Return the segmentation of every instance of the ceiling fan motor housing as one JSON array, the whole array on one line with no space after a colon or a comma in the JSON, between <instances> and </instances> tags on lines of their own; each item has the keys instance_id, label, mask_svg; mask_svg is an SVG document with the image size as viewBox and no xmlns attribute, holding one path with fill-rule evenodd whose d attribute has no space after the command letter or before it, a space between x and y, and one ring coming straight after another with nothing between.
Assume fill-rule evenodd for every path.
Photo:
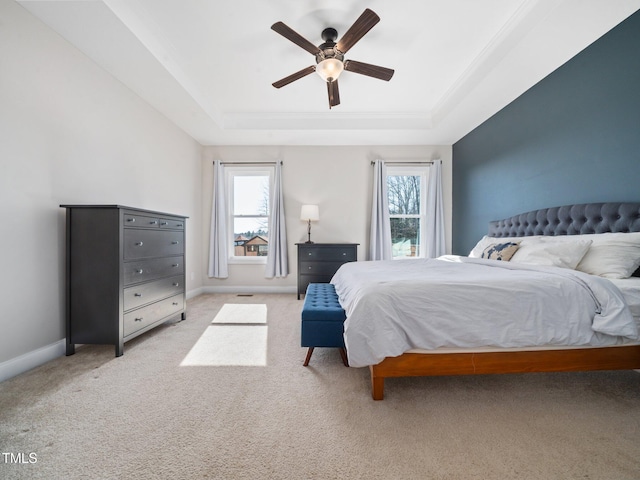
<instances>
[{"instance_id":1,"label":"ceiling fan motor housing","mask_svg":"<svg viewBox=\"0 0 640 480\"><path fill-rule=\"evenodd\" d=\"M345 55L335 48L336 44L335 40L337 39L338 33L334 28L327 28L322 31L321 37L326 42L317 47L322 51L316 55L316 63L319 63L325 59L334 58L340 61L343 61Z\"/></svg>"}]
</instances>

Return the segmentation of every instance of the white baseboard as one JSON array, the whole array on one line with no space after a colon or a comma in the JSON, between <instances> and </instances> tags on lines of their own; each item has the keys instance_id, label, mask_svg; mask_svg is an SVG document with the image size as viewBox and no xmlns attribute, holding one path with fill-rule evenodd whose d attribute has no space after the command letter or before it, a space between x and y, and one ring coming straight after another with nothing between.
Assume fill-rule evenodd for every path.
<instances>
[{"instance_id":1,"label":"white baseboard","mask_svg":"<svg viewBox=\"0 0 640 480\"><path fill-rule=\"evenodd\" d=\"M259 294L266 293L286 293L297 294L297 286L282 286L278 287L266 286L206 286L202 288L202 293L234 293L238 294L251 293L255 293Z\"/></svg>"},{"instance_id":2,"label":"white baseboard","mask_svg":"<svg viewBox=\"0 0 640 480\"><path fill-rule=\"evenodd\" d=\"M66 340L63 339L55 343L24 354L4 362L0 364L0 382L16 376L50 361L61 356L65 355L66 349Z\"/></svg>"}]
</instances>

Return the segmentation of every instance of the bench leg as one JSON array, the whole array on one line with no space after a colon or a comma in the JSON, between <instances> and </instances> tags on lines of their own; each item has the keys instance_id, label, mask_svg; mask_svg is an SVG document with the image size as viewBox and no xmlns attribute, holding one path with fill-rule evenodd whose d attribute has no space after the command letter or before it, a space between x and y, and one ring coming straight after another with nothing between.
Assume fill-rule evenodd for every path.
<instances>
[{"instance_id":1,"label":"bench leg","mask_svg":"<svg viewBox=\"0 0 640 480\"><path fill-rule=\"evenodd\" d=\"M346 350L343 348L339 348L339 349L342 359L344 366L349 367L348 360L346 353Z\"/></svg>"},{"instance_id":2,"label":"bench leg","mask_svg":"<svg viewBox=\"0 0 640 480\"><path fill-rule=\"evenodd\" d=\"M304 360L303 366L308 366L308 365L314 349L314 347L309 347L308 350L305 361Z\"/></svg>"}]
</instances>

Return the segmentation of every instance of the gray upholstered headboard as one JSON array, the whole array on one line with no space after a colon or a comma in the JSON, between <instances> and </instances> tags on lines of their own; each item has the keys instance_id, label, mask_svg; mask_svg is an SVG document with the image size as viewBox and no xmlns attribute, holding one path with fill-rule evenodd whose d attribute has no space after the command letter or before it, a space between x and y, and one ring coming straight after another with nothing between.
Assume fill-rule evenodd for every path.
<instances>
[{"instance_id":1,"label":"gray upholstered headboard","mask_svg":"<svg viewBox=\"0 0 640 480\"><path fill-rule=\"evenodd\" d=\"M640 202L612 202L610 203L595 203L570 205L537 210L517 215L506 219L490 222L488 235L492 237L513 237L537 235L553 236L558 235L573 235L614 232L640 232ZM633 274L640 277L640 269Z\"/></svg>"},{"instance_id":2,"label":"gray upholstered headboard","mask_svg":"<svg viewBox=\"0 0 640 480\"><path fill-rule=\"evenodd\" d=\"M572 235L615 232L640 232L640 202L630 203L595 203L568 205L537 210L521 214L502 220L490 222L488 235L492 237L509 237L539 235Z\"/></svg>"}]
</instances>

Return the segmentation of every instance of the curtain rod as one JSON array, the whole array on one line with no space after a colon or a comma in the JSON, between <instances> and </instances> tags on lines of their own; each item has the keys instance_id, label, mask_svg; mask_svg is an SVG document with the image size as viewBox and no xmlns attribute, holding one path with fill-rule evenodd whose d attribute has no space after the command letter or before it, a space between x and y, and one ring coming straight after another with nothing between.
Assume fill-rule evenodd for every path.
<instances>
[{"instance_id":1,"label":"curtain rod","mask_svg":"<svg viewBox=\"0 0 640 480\"><path fill-rule=\"evenodd\" d=\"M432 164L435 162L433 161L392 161L388 162L386 161L383 163L388 164L395 164L410 165L417 164L415 165L426 164ZM375 165L375 161L371 161L371 165Z\"/></svg>"},{"instance_id":2,"label":"curtain rod","mask_svg":"<svg viewBox=\"0 0 640 480\"><path fill-rule=\"evenodd\" d=\"M221 162L222 165L274 165L278 163L279 162ZM283 165L283 161L279 161L280 165Z\"/></svg>"}]
</instances>

